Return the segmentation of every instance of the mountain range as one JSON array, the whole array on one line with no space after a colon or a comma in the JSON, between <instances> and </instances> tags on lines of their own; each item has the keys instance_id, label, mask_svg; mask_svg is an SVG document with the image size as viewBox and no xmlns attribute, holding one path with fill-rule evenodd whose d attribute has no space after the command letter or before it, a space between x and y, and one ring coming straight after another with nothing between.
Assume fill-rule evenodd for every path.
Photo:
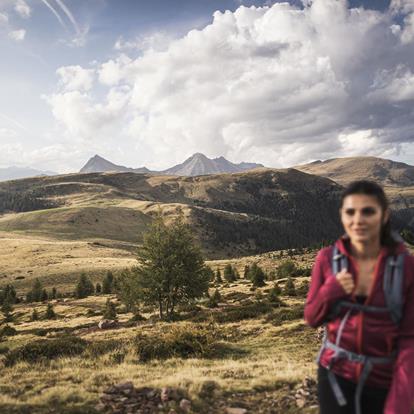
<instances>
[{"instance_id":1,"label":"mountain range","mask_svg":"<svg viewBox=\"0 0 414 414\"><path fill-rule=\"evenodd\" d=\"M103 172L122 172L149 173L157 175L197 176L202 175L226 173L236 173L264 166L260 164L243 162L235 164L222 157L211 159L200 153L195 153L182 163L161 171L151 171L145 167L137 168L131 168L115 164L98 155L96 155L88 160L84 167L81 168L80 173Z\"/></svg>"},{"instance_id":2,"label":"mountain range","mask_svg":"<svg viewBox=\"0 0 414 414\"><path fill-rule=\"evenodd\" d=\"M355 179L375 179L384 185L392 206L395 223L399 229L407 225L414 229L414 185L413 166L373 157L354 157L324 161L286 169L257 168L252 170L229 174L213 174L187 177L146 172L137 175L134 171L77 173L46 177L40 177L0 183L0 215L0 231L24 232L36 234L50 234L71 239L94 238L116 240L136 244L142 240L142 232L158 210L169 220L182 211L201 243L208 257L220 258L315 244L334 238L342 231L338 216L339 198L344 184ZM201 157L196 154L183 165L179 165L172 173L187 168L187 173L194 172L193 166L201 167L197 162ZM93 159L101 165L98 157Z\"/></svg>"},{"instance_id":3,"label":"mountain range","mask_svg":"<svg viewBox=\"0 0 414 414\"><path fill-rule=\"evenodd\" d=\"M53 175L57 175L57 172L47 171L43 171L31 168L23 167L12 166L5 168L0 168L0 181L6 181L16 179L32 177L38 176Z\"/></svg>"},{"instance_id":4,"label":"mountain range","mask_svg":"<svg viewBox=\"0 0 414 414\"><path fill-rule=\"evenodd\" d=\"M387 187L405 187L414 185L414 166L409 165L404 163L370 156L371 157L349 157L329 159L325 161L317 161L307 164L292 167L304 172L329 178L342 185L345 185L352 181L363 178L375 181Z\"/></svg>"}]
</instances>

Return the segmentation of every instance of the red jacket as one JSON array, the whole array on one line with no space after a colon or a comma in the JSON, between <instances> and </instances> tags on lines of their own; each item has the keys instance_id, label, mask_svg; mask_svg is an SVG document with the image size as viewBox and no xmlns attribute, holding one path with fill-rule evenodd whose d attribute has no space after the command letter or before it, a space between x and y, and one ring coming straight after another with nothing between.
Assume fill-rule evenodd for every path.
<instances>
[{"instance_id":1,"label":"red jacket","mask_svg":"<svg viewBox=\"0 0 414 414\"><path fill-rule=\"evenodd\" d=\"M365 384L390 389L383 414L410 414L414 399L414 256L406 255L404 263L404 286L403 290L404 300L403 317L398 328L392 321L388 313L375 314L366 312L352 311L344 327L340 343L341 347L354 352L366 355L382 357L389 356L394 349L398 350L397 358L393 363L374 366ZM354 295L347 295L331 272L332 246L319 251L313 268L311 283L305 307L305 320L311 327L318 327L324 323L333 305L340 299L355 301ZM390 253L390 248L382 247L376 266L372 289L365 304L386 307L382 284L386 258ZM340 359L333 364L332 370L337 374L353 382L357 382L362 369L361 364L351 362L346 359ZM356 285L359 273L355 262L350 254L349 238L341 238L336 243L341 253L347 255L349 266L348 270L353 276ZM337 318L327 323L328 337L331 342L335 341L341 318L346 312L344 308ZM333 350L325 349L322 354L320 362L322 366L327 367L333 354ZM394 252L398 254L407 250L402 242Z\"/></svg>"}]
</instances>

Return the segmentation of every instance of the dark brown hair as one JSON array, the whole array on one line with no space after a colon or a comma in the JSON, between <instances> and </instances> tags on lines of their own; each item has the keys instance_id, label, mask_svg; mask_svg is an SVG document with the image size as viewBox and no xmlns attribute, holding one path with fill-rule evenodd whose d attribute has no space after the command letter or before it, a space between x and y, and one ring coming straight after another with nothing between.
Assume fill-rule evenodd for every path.
<instances>
[{"instance_id":1,"label":"dark brown hair","mask_svg":"<svg viewBox=\"0 0 414 414\"><path fill-rule=\"evenodd\" d=\"M383 213L389 208L389 203L384 191L382 187L376 183L371 181L365 180L361 180L352 182L346 187L342 193L341 198L341 208L345 197L355 194L360 194L372 196L376 198L382 209ZM393 248L397 246L398 242L393 236L392 234L390 218L382 226L381 230L380 241L381 245L386 246Z\"/></svg>"}]
</instances>

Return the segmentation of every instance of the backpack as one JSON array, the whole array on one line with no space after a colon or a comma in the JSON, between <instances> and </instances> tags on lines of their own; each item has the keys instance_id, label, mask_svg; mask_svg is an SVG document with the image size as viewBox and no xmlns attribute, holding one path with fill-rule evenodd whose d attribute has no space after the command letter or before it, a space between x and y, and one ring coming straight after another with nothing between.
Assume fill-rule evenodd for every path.
<instances>
[{"instance_id":1,"label":"backpack","mask_svg":"<svg viewBox=\"0 0 414 414\"><path fill-rule=\"evenodd\" d=\"M341 308L346 307L366 312L376 312L381 313L388 312L394 323L398 325L402 317L403 305L403 275L405 252L395 256L387 256L383 281L383 289L386 303L386 307L379 307L350 302L351 301L339 301L334 307L328 318L332 319L338 315ZM340 253L336 244L333 248L332 261L331 259L332 272L335 277L344 268L348 268L348 260L345 254Z\"/></svg>"}]
</instances>

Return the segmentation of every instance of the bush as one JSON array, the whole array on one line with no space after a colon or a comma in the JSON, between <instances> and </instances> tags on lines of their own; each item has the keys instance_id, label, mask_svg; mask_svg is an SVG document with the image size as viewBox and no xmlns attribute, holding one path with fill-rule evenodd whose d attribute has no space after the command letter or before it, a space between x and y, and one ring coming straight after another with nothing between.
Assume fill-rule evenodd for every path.
<instances>
[{"instance_id":1,"label":"bush","mask_svg":"<svg viewBox=\"0 0 414 414\"><path fill-rule=\"evenodd\" d=\"M112 302L108 298L106 302L105 311L104 309L103 317L104 319L108 319L113 320L117 318L116 305Z\"/></svg>"},{"instance_id":2,"label":"bush","mask_svg":"<svg viewBox=\"0 0 414 414\"><path fill-rule=\"evenodd\" d=\"M216 270L215 279L215 283L218 284L222 283L223 281L221 275L221 273L219 269Z\"/></svg>"},{"instance_id":3,"label":"bush","mask_svg":"<svg viewBox=\"0 0 414 414\"><path fill-rule=\"evenodd\" d=\"M284 294L290 296L295 296L296 294L295 284L292 278L290 277L289 277L286 282L284 288Z\"/></svg>"},{"instance_id":4,"label":"bush","mask_svg":"<svg viewBox=\"0 0 414 414\"><path fill-rule=\"evenodd\" d=\"M46 336L49 331L48 329L40 328L33 330L34 335L40 336L42 337Z\"/></svg>"},{"instance_id":5,"label":"bush","mask_svg":"<svg viewBox=\"0 0 414 414\"><path fill-rule=\"evenodd\" d=\"M258 263L254 263L250 269L248 275L253 284L254 287L261 287L266 285L265 281L266 277L265 273L264 272L261 267L256 264Z\"/></svg>"},{"instance_id":6,"label":"bush","mask_svg":"<svg viewBox=\"0 0 414 414\"><path fill-rule=\"evenodd\" d=\"M31 317L31 321L36 321L40 318L39 317L38 313L36 309L33 309L33 311Z\"/></svg>"},{"instance_id":7,"label":"bush","mask_svg":"<svg viewBox=\"0 0 414 414\"><path fill-rule=\"evenodd\" d=\"M233 307L226 310L220 313L215 314L214 317L216 321L221 323L228 322L237 322L245 319L249 319L257 317L271 311L272 307L269 303L261 302L256 302L240 306Z\"/></svg>"},{"instance_id":8,"label":"bush","mask_svg":"<svg viewBox=\"0 0 414 414\"><path fill-rule=\"evenodd\" d=\"M75 289L75 294L76 298L85 298L90 295L94 294L94 286L91 281L87 276L85 273L82 273L79 278Z\"/></svg>"},{"instance_id":9,"label":"bush","mask_svg":"<svg viewBox=\"0 0 414 414\"><path fill-rule=\"evenodd\" d=\"M269 294L268 292L267 300L273 305L278 305L282 304L282 302L279 296L280 292L280 289L277 284L270 290Z\"/></svg>"},{"instance_id":10,"label":"bush","mask_svg":"<svg viewBox=\"0 0 414 414\"><path fill-rule=\"evenodd\" d=\"M2 337L13 336L17 334L17 330L9 325L7 324L1 328L0 331L0 338Z\"/></svg>"},{"instance_id":11,"label":"bush","mask_svg":"<svg viewBox=\"0 0 414 414\"><path fill-rule=\"evenodd\" d=\"M212 329L201 326L173 326L169 331L160 333L157 335L152 334L148 335L140 333L134 338L134 345L139 361L144 362L154 359L165 359L173 357L189 358L190 357L205 357L209 356L213 349L216 341L216 334Z\"/></svg>"},{"instance_id":12,"label":"bush","mask_svg":"<svg viewBox=\"0 0 414 414\"><path fill-rule=\"evenodd\" d=\"M210 297L208 302L207 303L207 307L211 308L218 307L219 302L222 300L221 294L220 293L218 289L216 289L211 297Z\"/></svg>"},{"instance_id":13,"label":"bush","mask_svg":"<svg viewBox=\"0 0 414 414\"><path fill-rule=\"evenodd\" d=\"M294 262L290 260L285 260L287 261L282 262L277 269L276 275L278 279L294 276L297 271L296 266Z\"/></svg>"},{"instance_id":14,"label":"bush","mask_svg":"<svg viewBox=\"0 0 414 414\"><path fill-rule=\"evenodd\" d=\"M306 297L308 293L309 287L309 283L308 281L304 281L301 286L296 289L296 294L302 297Z\"/></svg>"},{"instance_id":15,"label":"bush","mask_svg":"<svg viewBox=\"0 0 414 414\"><path fill-rule=\"evenodd\" d=\"M88 344L85 351L85 355L92 358L96 358L100 356L111 352L122 347L124 341L113 339L110 340L93 342Z\"/></svg>"},{"instance_id":16,"label":"bush","mask_svg":"<svg viewBox=\"0 0 414 414\"><path fill-rule=\"evenodd\" d=\"M134 314L129 320L129 322L138 322L147 320L144 316L139 313L134 313Z\"/></svg>"},{"instance_id":17,"label":"bush","mask_svg":"<svg viewBox=\"0 0 414 414\"><path fill-rule=\"evenodd\" d=\"M304 309L303 305L298 305L291 308L283 308L275 310L270 314L266 318L266 322L269 322L276 326L278 326L285 322L294 320L299 319L303 319Z\"/></svg>"},{"instance_id":18,"label":"bush","mask_svg":"<svg viewBox=\"0 0 414 414\"><path fill-rule=\"evenodd\" d=\"M9 348L7 346L1 345L0 348L0 355L3 355L8 353L9 352Z\"/></svg>"},{"instance_id":19,"label":"bush","mask_svg":"<svg viewBox=\"0 0 414 414\"><path fill-rule=\"evenodd\" d=\"M54 319L56 318L56 314L51 303L48 303L45 316L46 319Z\"/></svg>"},{"instance_id":20,"label":"bush","mask_svg":"<svg viewBox=\"0 0 414 414\"><path fill-rule=\"evenodd\" d=\"M232 282L236 280L236 275L234 270L231 264L227 264L224 269L224 279L228 282Z\"/></svg>"},{"instance_id":21,"label":"bush","mask_svg":"<svg viewBox=\"0 0 414 414\"><path fill-rule=\"evenodd\" d=\"M88 342L78 337L70 336L66 336L59 338L38 340L19 347L6 354L5 365L7 366L11 366L20 361L23 361L31 363L39 362L66 356L75 356L84 352L87 346Z\"/></svg>"}]
</instances>

